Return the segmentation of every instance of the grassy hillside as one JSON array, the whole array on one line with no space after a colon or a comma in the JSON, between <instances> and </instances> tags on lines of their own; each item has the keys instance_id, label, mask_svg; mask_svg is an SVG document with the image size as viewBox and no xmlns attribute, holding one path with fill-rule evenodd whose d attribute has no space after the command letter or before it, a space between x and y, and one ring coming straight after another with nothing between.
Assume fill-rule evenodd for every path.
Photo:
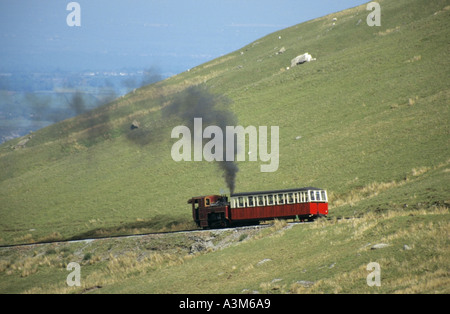
<instances>
[{"instance_id":1,"label":"grassy hillside","mask_svg":"<svg viewBox=\"0 0 450 314\"><path fill-rule=\"evenodd\" d=\"M232 100L229 108L242 126L280 126L280 163L278 171L271 173L260 173L261 162L240 162L235 191L285 188L314 185L328 189L333 202L370 185L401 181L412 176L413 169L431 168L448 162L449 88L448 29L449 1L382 2L383 21L381 27L370 27L364 22L368 13L363 6L307 22L267 36L237 51L162 82L145 87L94 111L37 131L23 149L12 149L21 139L0 145L1 178L1 243L18 243L53 238L69 238L87 235L127 232L137 229L153 230L191 221L186 199L199 194L218 193L227 187L217 166L206 162L174 162L169 154L175 140L170 137L172 127L187 122L163 115L161 108L170 104L174 97L189 86L203 83L213 93ZM292 58L304 52L311 52L316 61L286 70ZM428 197L443 204L448 198L438 184ZM129 130L133 119L140 122L140 129ZM416 202L406 197L401 203ZM282 54L276 54L283 46L287 50Z\"/></svg>"},{"instance_id":2,"label":"grassy hillside","mask_svg":"<svg viewBox=\"0 0 450 314\"><path fill-rule=\"evenodd\" d=\"M170 137L173 127L189 123L165 112L189 87L199 85L207 91L205 98L218 100L217 111L233 113L239 126L280 126L280 159L278 171L271 173L260 173L261 162L239 162L235 192L311 186L327 188L330 198L330 217L359 217L371 226L370 217L385 226L363 228L357 242L350 241L357 232L351 225L327 225L323 231L314 226L312 231L326 238L315 243L304 243L306 251L315 252L327 264L334 251L342 262L351 258L344 252L349 242L358 251L373 237L379 241L395 238L395 230L404 230L398 237L403 241L424 226L448 234L449 179L450 71L449 51L450 1L401 0L380 2L382 10L382 27L368 27L365 21L369 12L362 6L306 22L266 36L239 50L161 82L144 87L96 110L37 131L23 148L14 148L22 139L13 140L0 146L0 244L26 243L45 240L79 238L163 230L192 228L190 207L185 202L192 196L216 193L227 189L220 169L213 162L173 162L170 152L175 140ZM270 248L297 246L296 238L307 236L308 229L294 228L275 241L264 250L265 244L259 242L190 260L191 271L207 263L244 254L268 254ZM417 249L415 269L419 281L425 278L422 261L435 253L440 256L435 266L440 276L448 276L448 251L443 256L438 247ZM307 51L318 60L290 68L291 59ZM337 244L327 255L316 248L327 246L330 238L338 234ZM235 284L223 290L218 287L207 291L240 292L246 284ZM363 259L359 258L350 263L338 263L345 269L360 269ZM428 230L414 242L418 247L421 239L430 244L435 231ZM293 274L287 286L279 288L284 292L297 291ZM400 286L407 290L413 283L401 283L380 291L393 292ZM311 281L333 275L323 272L310 273ZM247 287L255 288L271 276L261 276ZM407 218L420 210L421 222ZM392 257L391 263L404 263L409 259ZM326 286L329 292L353 291ZM135 119L140 123L140 128L131 130L130 126ZM269 271L280 275L286 270L281 267ZM176 292L171 287L150 291ZM393 278L400 275L401 267L397 265ZM448 238L438 242L448 249ZM236 269L243 271L247 265L239 264ZM114 290L127 291L128 284ZM140 289L147 291L144 280ZM302 261L296 253L291 258ZM168 267L167 272L180 273ZM277 53L283 47L287 50L281 54Z\"/></svg>"},{"instance_id":3,"label":"grassy hillside","mask_svg":"<svg viewBox=\"0 0 450 314\"><path fill-rule=\"evenodd\" d=\"M448 263L448 209L443 206L429 209L397 211L393 210L380 214L366 214L363 218L322 220L312 223L290 226L278 221L272 227L261 230L217 230L122 239L106 239L42 245L0 250L0 292L5 293L240 293L248 294L267 293L448 293L450 285ZM71 261L81 264L80 287L70 287L65 283L69 272L66 268ZM380 286L367 286L367 276L373 271L366 266L372 262L378 263L381 271ZM192 252L194 246L203 250Z\"/></svg>"}]
</instances>

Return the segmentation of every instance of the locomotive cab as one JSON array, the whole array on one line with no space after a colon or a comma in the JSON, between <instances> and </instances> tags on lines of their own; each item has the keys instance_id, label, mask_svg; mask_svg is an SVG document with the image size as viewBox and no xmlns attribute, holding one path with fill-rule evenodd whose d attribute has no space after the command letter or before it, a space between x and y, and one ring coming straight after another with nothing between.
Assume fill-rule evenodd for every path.
<instances>
[{"instance_id":1,"label":"locomotive cab","mask_svg":"<svg viewBox=\"0 0 450 314\"><path fill-rule=\"evenodd\" d=\"M192 208L193 218L196 223L199 227L205 228L212 227L224 227L228 225L228 215L229 205L227 196L215 195L210 195L208 196L204 196L194 197L188 200L188 204L192 204Z\"/></svg>"}]
</instances>

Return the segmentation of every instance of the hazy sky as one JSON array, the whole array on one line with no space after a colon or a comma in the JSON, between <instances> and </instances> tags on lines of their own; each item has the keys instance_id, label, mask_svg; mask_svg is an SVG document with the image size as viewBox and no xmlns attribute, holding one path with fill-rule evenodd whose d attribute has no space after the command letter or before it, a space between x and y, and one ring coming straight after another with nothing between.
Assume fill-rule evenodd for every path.
<instances>
[{"instance_id":1,"label":"hazy sky","mask_svg":"<svg viewBox=\"0 0 450 314\"><path fill-rule=\"evenodd\" d=\"M317 0L313 1L291 0L115 0L79 0L81 26L68 26L66 20L71 11L65 10L70 0L0 0L0 71L28 70L39 71L59 69L76 71L101 70L118 70L132 67L142 69L156 66L163 72L180 72L224 54L231 52L261 37L278 30L318 17L369 2L361 0Z\"/></svg>"}]
</instances>

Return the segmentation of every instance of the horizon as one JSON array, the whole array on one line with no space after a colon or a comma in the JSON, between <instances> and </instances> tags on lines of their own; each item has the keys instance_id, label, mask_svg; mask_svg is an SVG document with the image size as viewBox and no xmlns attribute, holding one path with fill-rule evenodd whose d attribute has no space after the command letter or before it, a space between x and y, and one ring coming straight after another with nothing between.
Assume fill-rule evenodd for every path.
<instances>
[{"instance_id":1,"label":"horizon","mask_svg":"<svg viewBox=\"0 0 450 314\"><path fill-rule=\"evenodd\" d=\"M368 2L360 0L347 0L343 1L323 0L302 6L298 1L288 0L275 1L263 0L250 0L246 1L234 0L191 0L187 1L167 0L135 0L131 2L100 0L94 2L83 0L77 1L80 7L80 26L69 26L68 19L72 11L68 10L69 0L55 4L53 0L42 0L38 2L30 0L19 0L12 2L0 1L0 72L38 72L67 71L76 72L91 71L157 68L163 73L176 74L236 50L268 34L307 21ZM293 10L297 6L301 9Z\"/></svg>"},{"instance_id":2,"label":"horizon","mask_svg":"<svg viewBox=\"0 0 450 314\"><path fill-rule=\"evenodd\" d=\"M0 123L0 143L29 133L54 123L88 111L130 92L135 89L175 75L237 50L271 33L317 18L363 4L364 0L321 0L304 6L293 0L281 0L276 2L267 0L138 0L128 1L100 0L92 1L82 0L74 2L67 0L56 3L52 0L19 0L13 1L0 0Z\"/></svg>"}]
</instances>

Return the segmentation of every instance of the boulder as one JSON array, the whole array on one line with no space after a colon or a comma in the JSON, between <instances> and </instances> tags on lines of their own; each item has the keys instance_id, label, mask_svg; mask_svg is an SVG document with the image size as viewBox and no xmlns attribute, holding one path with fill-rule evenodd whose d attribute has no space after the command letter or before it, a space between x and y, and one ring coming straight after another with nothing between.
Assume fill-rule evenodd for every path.
<instances>
[{"instance_id":1,"label":"boulder","mask_svg":"<svg viewBox=\"0 0 450 314\"><path fill-rule=\"evenodd\" d=\"M309 53L305 53L303 54L298 56L291 60L291 67L295 66L299 64L304 64L302 63L313 61L317 59L313 58L312 57Z\"/></svg>"},{"instance_id":2,"label":"boulder","mask_svg":"<svg viewBox=\"0 0 450 314\"><path fill-rule=\"evenodd\" d=\"M14 150L19 149L25 148L26 144L31 140L33 136L31 135L30 135L25 138L21 140L14 146L13 147Z\"/></svg>"},{"instance_id":3,"label":"boulder","mask_svg":"<svg viewBox=\"0 0 450 314\"><path fill-rule=\"evenodd\" d=\"M300 280L295 283L298 284L304 287L308 288L315 284L315 282L311 281Z\"/></svg>"},{"instance_id":4,"label":"boulder","mask_svg":"<svg viewBox=\"0 0 450 314\"><path fill-rule=\"evenodd\" d=\"M285 47L283 47L276 53L278 54L282 54L286 51Z\"/></svg>"},{"instance_id":5,"label":"boulder","mask_svg":"<svg viewBox=\"0 0 450 314\"><path fill-rule=\"evenodd\" d=\"M136 120L134 120L131 125L130 128L132 130L136 129L140 127L140 123Z\"/></svg>"},{"instance_id":6,"label":"boulder","mask_svg":"<svg viewBox=\"0 0 450 314\"><path fill-rule=\"evenodd\" d=\"M372 250L385 248L391 245L384 243L378 243L380 244L376 244L371 247Z\"/></svg>"}]
</instances>

